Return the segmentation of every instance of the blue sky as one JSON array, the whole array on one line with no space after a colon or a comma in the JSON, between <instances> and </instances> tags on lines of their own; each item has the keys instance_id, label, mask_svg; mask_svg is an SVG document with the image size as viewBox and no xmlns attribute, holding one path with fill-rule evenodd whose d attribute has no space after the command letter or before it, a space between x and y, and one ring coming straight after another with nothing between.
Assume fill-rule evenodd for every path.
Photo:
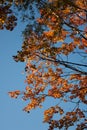
<instances>
[{"instance_id":1,"label":"blue sky","mask_svg":"<svg viewBox=\"0 0 87 130\"><path fill-rule=\"evenodd\" d=\"M26 85L24 82L25 78L25 74L23 74L25 63L17 63L13 60L12 56L15 55L18 50L21 49L22 40L21 31L23 28L23 26L19 24L12 32L4 30L0 31L0 130L47 130L47 124L43 125L42 121L43 115L42 117L43 111L44 110L37 109L33 111L29 114L25 113L27 112L22 111L23 107L28 103L24 103L20 98L16 100L17 99L11 99L8 95L8 91L17 90L17 89L22 90L24 89Z\"/></svg>"}]
</instances>

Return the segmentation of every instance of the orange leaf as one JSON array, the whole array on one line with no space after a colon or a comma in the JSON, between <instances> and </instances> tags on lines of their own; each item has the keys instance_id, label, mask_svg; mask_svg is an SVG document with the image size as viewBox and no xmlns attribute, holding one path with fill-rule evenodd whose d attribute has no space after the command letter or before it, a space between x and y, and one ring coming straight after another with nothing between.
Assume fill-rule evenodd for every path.
<instances>
[{"instance_id":1,"label":"orange leaf","mask_svg":"<svg viewBox=\"0 0 87 130\"><path fill-rule=\"evenodd\" d=\"M54 35L54 31L52 30L53 31L44 32L44 34L48 37L52 37Z\"/></svg>"},{"instance_id":2,"label":"orange leaf","mask_svg":"<svg viewBox=\"0 0 87 130\"><path fill-rule=\"evenodd\" d=\"M9 96L13 98L17 98L20 93L20 91L18 90L12 92L8 92Z\"/></svg>"},{"instance_id":3,"label":"orange leaf","mask_svg":"<svg viewBox=\"0 0 87 130\"><path fill-rule=\"evenodd\" d=\"M87 47L87 40L83 38L82 37L82 42L85 47Z\"/></svg>"}]
</instances>

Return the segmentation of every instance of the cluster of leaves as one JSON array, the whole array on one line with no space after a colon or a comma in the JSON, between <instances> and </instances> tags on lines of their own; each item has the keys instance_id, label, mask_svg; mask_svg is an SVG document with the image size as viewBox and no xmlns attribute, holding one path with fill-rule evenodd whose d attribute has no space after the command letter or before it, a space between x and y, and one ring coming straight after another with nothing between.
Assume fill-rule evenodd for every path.
<instances>
[{"instance_id":1,"label":"cluster of leaves","mask_svg":"<svg viewBox=\"0 0 87 130\"><path fill-rule=\"evenodd\" d=\"M2 4L4 5L0 5L0 29L2 29L6 28L8 30L12 31L17 24L17 22L16 24L17 19L10 8L10 5L6 4Z\"/></svg>"},{"instance_id":2,"label":"cluster of leaves","mask_svg":"<svg viewBox=\"0 0 87 130\"><path fill-rule=\"evenodd\" d=\"M67 127L74 126L74 122L77 122L85 117L84 113L78 108L76 110L71 112L67 112L65 116L61 116L63 117L61 119L57 120L52 120L52 118L49 122L50 126L49 125L49 130L54 130L52 129L56 128L62 129L64 126L66 130L67 129L69 128ZM86 118L80 126L78 123L76 130L81 130L87 128L86 124L87 126ZM61 110L59 106L58 108L60 109L57 111L58 114L58 112L62 115L64 114L62 113L64 113L62 109ZM50 111L52 115L52 112L53 114L56 113L55 111L54 113L52 110ZM46 118L49 117L48 115Z\"/></svg>"},{"instance_id":3,"label":"cluster of leaves","mask_svg":"<svg viewBox=\"0 0 87 130\"><path fill-rule=\"evenodd\" d=\"M17 24L17 18L18 16L14 14L18 12L19 13L20 11L22 15L21 18L24 22L25 19L29 20L27 19L33 20L34 18L34 14L35 12L32 5L34 4L32 3L34 3L38 4L39 2L38 0L34 1L30 0L24 0L26 1L22 0L1 0L0 3L0 29L4 29L4 28L11 31L14 29ZM28 9L29 7L29 10ZM28 13L29 12L29 15Z\"/></svg>"},{"instance_id":4,"label":"cluster of leaves","mask_svg":"<svg viewBox=\"0 0 87 130\"><path fill-rule=\"evenodd\" d=\"M27 2L31 2L31 4L37 3L36 7L39 13L35 18L33 22L27 25L25 31L23 32L24 36L24 41L22 45L22 49L18 52L16 56L13 56L16 62L20 61L22 62L26 62L25 73L26 71L26 78L25 82L27 83L27 87L26 87L24 92L21 92L18 90L8 93L13 98L17 98L21 94L24 101L29 100L28 105L22 110L29 112L37 107L42 107L42 103L49 97L57 100L59 105L52 106L48 109L44 111L44 122L49 123L49 130L53 130L55 128L63 129L64 127L66 130L70 127L75 125L77 130L83 130L87 128L87 118L86 114L87 114L86 108L87 102L87 67L86 63L87 55L87 2L84 0L48 0L44 2L40 0L34 1L24 1L22 0L18 3L20 4L16 3L17 6L21 5L21 7L24 7L24 5L28 5L23 10L27 8L30 3L26 4ZM73 104L70 110L66 109L68 103ZM53 119L58 114L60 119ZM65 107L62 107L61 104L65 104ZM85 108L81 107L85 105ZM83 63L82 65L82 61L84 61Z\"/></svg>"}]
</instances>

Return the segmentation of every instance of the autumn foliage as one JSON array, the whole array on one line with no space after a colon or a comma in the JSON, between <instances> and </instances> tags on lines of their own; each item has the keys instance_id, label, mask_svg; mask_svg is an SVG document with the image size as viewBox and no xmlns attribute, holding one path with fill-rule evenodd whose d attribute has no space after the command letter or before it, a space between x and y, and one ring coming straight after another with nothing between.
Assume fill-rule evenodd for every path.
<instances>
[{"instance_id":1,"label":"autumn foliage","mask_svg":"<svg viewBox=\"0 0 87 130\"><path fill-rule=\"evenodd\" d=\"M38 107L42 108L45 101L48 97L55 101L55 106L51 106L44 111L44 117L43 122L49 124L49 130L52 130L56 128L63 130L64 127L67 130L72 126L74 126L76 130L83 130L87 129L87 0L56 0L38 1L36 0L32 2L32 9L34 5L37 9L39 14L34 18L32 23L27 25L23 33L24 39L22 46L22 50L18 51L17 55L13 57L16 62L21 61L26 63L25 69L26 77L25 83L27 83L25 90L21 92L22 91L17 90L13 92L9 92L9 94L12 98L16 98L20 95L24 101L29 100L28 104L23 110L29 113L33 109ZM1 19L1 24L3 24L7 21L2 15ZM21 1L21 5L23 6L23 1ZM63 108L62 104L66 104ZM67 106L71 106L70 110ZM54 118L55 116L56 114L56 118Z\"/></svg>"}]
</instances>

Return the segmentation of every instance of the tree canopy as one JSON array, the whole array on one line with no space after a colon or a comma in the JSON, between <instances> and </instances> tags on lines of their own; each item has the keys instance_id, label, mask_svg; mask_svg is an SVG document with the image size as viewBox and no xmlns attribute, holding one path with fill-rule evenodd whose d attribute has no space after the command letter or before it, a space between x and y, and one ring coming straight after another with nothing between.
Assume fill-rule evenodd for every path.
<instances>
[{"instance_id":1,"label":"tree canopy","mask_svg":"<svg viewBox=\"0 0 87 130\"><path fill-rule=\"evenodd\" d=\"M43 122L49 124L49 130L58 129L64 129L68 130L72 126L74 126L76 130L85 130L87 127L87 1L85 0L27 0L2 0L0 3L0 30L5 28L12 31L17 24L17 18L16 13L22 14L21 17L22 22L27 22L26 28L23 32L23 38L24 38L21 49L17 53L17 55L13 57L16 62L20 61L21 62L26 62L25 70L26 76L26 81L27 85L24 91L16 90L8 93L12 98L16 98L20 95L24 101L28 100L29 102L23 110L29 113L33 109L38 107L42 108L44 103L48 98L52 98L56 100L55 105L56 106L52 106L44 111L44 117ZM62 103L65 104L65 108L61 106ZM68 109L68 105L72 106L70 110Z\"/></svg>"}]
</instances>

